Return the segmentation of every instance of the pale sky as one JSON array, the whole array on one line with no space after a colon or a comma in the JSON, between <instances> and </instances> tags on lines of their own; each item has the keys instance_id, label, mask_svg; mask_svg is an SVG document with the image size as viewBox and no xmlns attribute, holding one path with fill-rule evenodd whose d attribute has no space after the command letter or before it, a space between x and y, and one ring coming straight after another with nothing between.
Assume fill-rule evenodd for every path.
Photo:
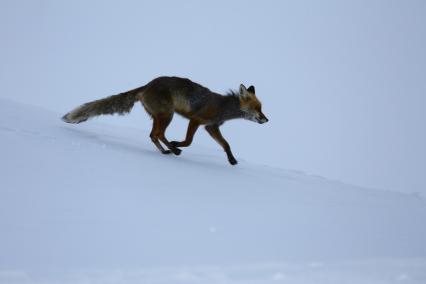
<instances>
[{"instance_id":1,"label":"pale sky","mask_svg":"<svg viewBox=\"0 0 426 284\"><path fill-rule=\"evenodd\" d=\"M231 121L222 128L236 157L250 162L298 170L354 184L383 189L426 193L426 33L426 2L421 0L283 1L25 1L2 0L0 4L0 71L1 97L38 105L62 114L79 104L138 87L159 75L173 75L187 77L215 91L222 93L241 84L254 85L270 123L259 125L246 121ZM128 117L100 118L100 121L149 130L151 122L138 105ZM185 137L186 121L176 116L167 133L171 140ZM214 148L219 147L201 130L196 136L194 143Z\"/></svg>"}]
</instances>

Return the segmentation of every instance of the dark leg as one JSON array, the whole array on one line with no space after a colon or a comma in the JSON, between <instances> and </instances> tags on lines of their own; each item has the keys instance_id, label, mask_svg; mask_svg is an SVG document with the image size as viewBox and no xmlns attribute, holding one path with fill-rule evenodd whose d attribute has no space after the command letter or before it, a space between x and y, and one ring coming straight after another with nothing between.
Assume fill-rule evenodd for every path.
<instances>
[{"instance_id":1,"label":"dark leg","mask_svg":"<svg viewBox=\"0 0 426 284\"><path fill-rule=\"evenodd\" d=\"M166 114L157 115L156 118L158 122L158 127L157 136L160 141L173 153L176 155L180 155L181 151L181 150L172 145L166 138L165 135L165 131L172 119L173 115L173 113L169 114L170 113L164 113Z\"/></svg>"},{"instance_id":2,"label":"dark leg","mask_svg":"<svg viewBox=\"0 0 426 284\"><path fill-rule=\"evenodd\" d=\"M179 141L174 141L170 142L172 146L177 147L187 147L192 143L194 135L197 130L199 126L199 123L194 120L190 120L188 126L186 137L184 141L178 142Z\"/></svg>"},{"instance_id":3,"label":"dark leg","mask_svg":"<svg viewBox=\"0 0 426 284\"><path fill-rule=\"evenodd\" d=\"M212 138L215 140L222 146L226 153L229 161L231 165L233 165L237 164L237 160L234 157L231 151L230 147L228 143L223 137L219 129L219 125L207 125L205 128Z\"/></svg>"},{"instance_id":4,"label":"dark leg","mask_svg":"<svg viewBox=\"0 0 426 284\"><path fill-rule=\"evenodd\" d=\"M161 153L165 154L169 154L172 152L169 150L165 150L161 144L158 139L158 119L155 117L153 117L153 125L151 133L150 132L150 137L155 146L156 146Z\"/></svg>"}]
</instances>

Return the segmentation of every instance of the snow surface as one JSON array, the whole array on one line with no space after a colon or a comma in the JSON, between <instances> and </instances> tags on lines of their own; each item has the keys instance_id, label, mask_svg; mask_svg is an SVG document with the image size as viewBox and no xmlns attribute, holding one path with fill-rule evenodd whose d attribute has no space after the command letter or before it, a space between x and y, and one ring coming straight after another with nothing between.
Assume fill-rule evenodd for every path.
<instances>
[{"instance_id":1,"label":"snow surface","mask_svg":"<svg viewBox=\"0 0 426 284\"><path fill-rule=\"evenodd\" d=\"M1 174L0 209L0 283L142 283L152 284L201 283L205 284L334 283L426 283L426 202L421 196L361 188L296 171L280 169L256 164L240 157L238 167L229 166L222 150L194 146L183 150L180 157L159 154L148 138L149 131L106 125L99 118L80 125L68 125L59 120L62 114L27 105L0 99L0 170ZM253 145L254 151L262 151L261 147Z\"/></svg>"}]
</instances>

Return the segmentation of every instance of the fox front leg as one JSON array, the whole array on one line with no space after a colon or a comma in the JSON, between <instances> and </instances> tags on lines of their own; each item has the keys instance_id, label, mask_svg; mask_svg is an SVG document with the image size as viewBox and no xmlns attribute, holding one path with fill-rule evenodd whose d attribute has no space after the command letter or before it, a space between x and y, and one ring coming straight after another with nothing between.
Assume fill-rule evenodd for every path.
<instances>
[{"instance_id":1,"label":"fox front leg","mask_svg":"<svg viewBox=\"0 0 426 284\"><path fill-rule=\"evenodd\" d=\"M190 120L188 126L187 132L185 140L180 142L176 141L171 141L170 144L175 147L187 147L192 144L193 138L200 124L196 121L194 120Z\"/></svg>"},{"instance_id":2,"label":"fox front leg","mask_svg":"<svg viewBox=\"0 0 426 284\"><path fill-rule=\"evenodd\" d=\"M231 151L231 149L228 142L224 139L219 129L219 125L208 125L206 126L205 127L206 131L210 134L210 136L222 146L227 155L228 160L231 165L235 165L238 163Z\"/></svg>"}]
</instances>

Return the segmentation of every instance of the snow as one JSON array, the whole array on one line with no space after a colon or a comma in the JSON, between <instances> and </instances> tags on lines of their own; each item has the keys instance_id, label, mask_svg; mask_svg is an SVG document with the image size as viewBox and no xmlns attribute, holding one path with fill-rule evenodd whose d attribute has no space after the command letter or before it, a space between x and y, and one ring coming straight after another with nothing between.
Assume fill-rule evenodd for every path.
<instances>
[{"instance_id":1,"label":"snow","mask_svg":"<svg viewBox=\"0 0 426 284\"><path fill-rule=\"evenodd\" d=\"M292 170L288 170L256 164L247 157L239 158L239 166L229 166L221 149L196 146L184 149L181 156L160 155L148 138L149 130L113 126L103 123L101 118L78 125L67 125L60 120L61 114L33 106L0 99L1 170L0 209L0 283L139 283L158 284L197 283L210 284L263 283L426 283L426 203L422 196L362 188ZM263 150L253 145L255 151Z\"/></svg>"}]
</instances>

